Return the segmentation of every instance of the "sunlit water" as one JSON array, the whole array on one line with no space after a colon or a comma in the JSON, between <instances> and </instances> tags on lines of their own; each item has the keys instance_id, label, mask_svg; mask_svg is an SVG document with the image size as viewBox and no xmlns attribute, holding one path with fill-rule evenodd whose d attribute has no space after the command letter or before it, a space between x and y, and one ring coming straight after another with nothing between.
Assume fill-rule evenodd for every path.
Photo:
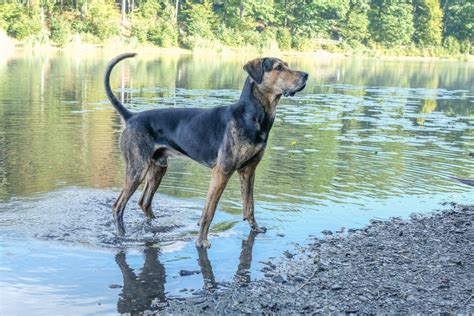
<instances>
[{"instance_id":1,"label":"sunlit water","mask_svg":"<svg viewBox=\"0 0 474 316\"><path fill-rule=\"evenodd\" d=\"M255 192L257 221L269 229L265 235L250 235L247 223L241 221L239 179L231 179L213 222L210 250L198 252L193 243L210 176L210 170L183 158L173 160L153 204L157 218L148 224L137 204L139 192L130 201L125 214L127 236L120 240L115 237L110 208L118 194L123 178L123 163L117 146L122 124L104 96L102 81L103 72L108 56L84 56L72 58L40 55L30 56L19 55L0 63L0 314L69 314L120 313L159 309L167 298L186 296L211 288L224 289L227 282L241 282L262 277L263 262L288 250L295 252L295 243L305 244L308 235L319 235L322 230L365 226L371 218L406 217L413 212L428 212L441 208L441 202L473 203L473 190L452 178L474 178L474 159L467 154L474 151L474 106L472 64L457 62L395 62L357 59L327 60L286 58L292 66L310 73L308 87L295 97L282 99L264 159L257 170ZM245 76L242 66L248 58L173 56L139 56L118 66L112 80L117 94L134 110L169 107L210 107L228 104L238 98ZM180 270L200 272L189 276L180 276Z\"/></svg>"}]
</instances>

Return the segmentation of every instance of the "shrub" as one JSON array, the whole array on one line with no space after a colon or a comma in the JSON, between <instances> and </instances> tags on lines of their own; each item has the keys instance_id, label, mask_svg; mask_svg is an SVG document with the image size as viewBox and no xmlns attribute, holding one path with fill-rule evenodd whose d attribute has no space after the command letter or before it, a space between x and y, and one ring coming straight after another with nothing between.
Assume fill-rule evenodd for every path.
<instances>
[{"instance_id":1,"label":"shrub","mask_svg":"<svg viewBox=\"0 0 474 316\"><path fill-rule=\"evenodd\" d=\"M0 27L4 28L7 32L7 34L11 36L20 40L24 39L30 36L39 34L42 29L40 20L39 15L24 7L19 4L15 3L0 3Z\"/></svg>"},{"instance_id":2,"label":"shrub","mask_svg":"<svg viewBox=\"0 0 474 316\"><path fill-rule=\"evenodd\" d=\"M257 42L253 43L253 45L257 46L258 49L270 49L274 46L278 45L276 41L276 34L274 30L271 28L267 27L261 32L256 32L257 34Z\"/></svg>"},{"instance_id":3,"label":"shrub","mask_svg":"<svg viewBox=\"0 0 474 316\"><path fill-rule=\"evenodd\" d=\"M96 36L100 39L103 40L119 34L119 15L118 11L113 3L106 1L104 3L100 3L100 1L93 1L89 6L86 18L88 22L86 31Z\"/></svg>"},{"instance_id":4,"label":"shrub","mask_svg":"<svg viewBox=\"0 0 474 316\"><path fill-rule=\"evenodd\" d=\"M171 23L161 20L159 20L151 24L148 30L147 35L147 39L152 43L161 47L172 47L177 45L177 33L174 27Z\"/></svg>"},{"instance_id":5,"label":"shrub","mask_svg":"<svg viewBox=\"0 0 474 316\"><path fill-rule=\"evenodd\" d=\"M455 37L451 36L448 36L445 40L443 45L447 52L451 54L456 54L460 52L460 45L458 41Z\"/></svg>"},{"instance_id":6,"label":"shrub","mask_svg":"<svg viewBox=\"0 0 474 316\"><path fill-rule=\"evenodd\" d=\"M471 42L469 39L466 39L460 43L460 52L464 54L470 54L472 49Z\"/></svg>"},{"instance_id":7,"label":"shrub","mask_svg":"<svg viewBox=\"0 0 474 316\"><path fill-rule=\"evenodd\" d=\"M55 15L51 17L50 22L51 40L57 44L62 47L63 46L67 43L71 34L71 26L67 20L62 16L59 15Z\"/></svg>"},{"instance_id":8,"label":"shrub","mask_svg":"<svg viewBox=\"0 0 474 316\"><path fill-rule=\"evenodd\" d=\"M28 37L39 33L42 29L40 21L39 16L29 13L23 13L9 26L9 33L14 37L20 40L24 39Z\"/></svg>"},{"instance_id":9,"label":"shrub","mask_svg":"<svg viewBox=\"0 0 474 316\"><path fill-rule=\"evenodd\" d=\"M4 30L8 31L10 24L22 14L23 10L23 8L17 3L0 3L0 28L4 29Z\"/></svg>"},{"instance_id":10,"label":"shrub","mask_svg":"<svg viewBox=\"0 0 474 316\"><path fill-rule=\"evenodd\" d=\"M276 33L276 39L278 43L279 48L282 50L287 50L291 49L291 33L289 29L287 28L279 28Z\"/></svg>"},{"instance_id":11,"label":"shrub","mask_svg":"<svg viewBox=\"0 0 474 316\"><path fill-rule=\"evenodd\" d=\"M130 20L132 25L131 30L131 36L136 38L139 42L143 43L147 42L148 38L148 31L150 27L150 22L146 19L143 18L139 15L133 14L135 15L132 15Z\"/></svg>"},{"instance_id":12,"label":"shrub","mask_svg":"<svg viewBox=\"0 0 474 316\"><path fill-rule=\"evenodd\" d=\"M174 8L168 4L162 8L159 3L151 1L145 3L140 9L133 13L131 20L132 27L131 28L131 35L136 38L141 42L148 42L163 47L172 47L177 46L178 38L177 28L174 19Z\"/></svg>"},{"instance_id":13,"label":"shrub","mask_svg":"<svg viewBox=\"0 0 474 316\"><path fill-rule=\"evenodd\" d=\"M206 0L201 4L188 4L186 9L182 11L186 28L185 33L187 34L181 40L184 46L191 49L195 47L198 42L211 42L216 38L212 30L215 29L215 26L217 18L212 9L212 2Z\"/></svg>"},{"instance_id":14,"label":"shrub","mask_svg":"<svg viewBox=\"0 0 474 316\"><path fill-rule=\"evenodd\" d=\"M298 36L294 36L293 38L292 45L296 50L301 51L310 51L315 50L321 48L317 45L313 39L300 35Z\"/></svg>"},{"instance_id":15,"label":"shrub","mask_svg":"<svg viewBox=\"0 0 474 316\"><path fill-rule=\"evenodd\" d=\"M244 43L244 39L240 31L230 27L228 27L224 24L220 24L217 29L216 33L219 41L223 44L230 47L239 47L243 45Z\"/></svg>"}]
</instances>

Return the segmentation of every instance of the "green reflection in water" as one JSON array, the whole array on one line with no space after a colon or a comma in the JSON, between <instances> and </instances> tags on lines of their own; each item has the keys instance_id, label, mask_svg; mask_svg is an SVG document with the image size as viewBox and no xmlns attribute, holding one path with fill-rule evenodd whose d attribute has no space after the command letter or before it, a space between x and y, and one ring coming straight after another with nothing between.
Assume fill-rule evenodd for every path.
<instances>
[{"instance_id":1,"label":"green reflection in water","mask_svg":"<svg viewBox=\"0 0 474 316\"><path fill-rule=\"evenodd\" d=\"M304 58L288 58L290 65L310 73L310 81L304 92L294 98L282 100L264 159L257 170L256 199L270 210L297 211L306 204L319 205L351 199L361 204L374 198L443 192L461 192L469 189L463 185L453 182L450 177L474 178L474 160L466 155L474 149L474 109L472 64L453 62L393 62L361 59L315 60ZM107 59L99 57L71 58L60 56L33 55L17 57L0 63L0 199L5 200L38 192L48 192L64 186L101 187L120 187L123 179L123 163L117 147L121 126L119 118L108 103L103 91L102 77ZM238 97L246 75L242 69L244 58L186 56L139 57L116 68L112 81L122 100L135 110L163 107L207 107L227 104ZM174 159L159 191L173 196L204 199L209 177L208 169L186 159ZM237 178L231 181L222 201L224 211L240 213L240 196Z\"/></svg>"}]
</instances>

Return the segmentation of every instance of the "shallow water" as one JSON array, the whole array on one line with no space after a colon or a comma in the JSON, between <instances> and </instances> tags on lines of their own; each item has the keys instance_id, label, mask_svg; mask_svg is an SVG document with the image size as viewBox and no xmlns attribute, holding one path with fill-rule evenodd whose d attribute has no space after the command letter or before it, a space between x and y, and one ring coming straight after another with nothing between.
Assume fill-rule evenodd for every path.
<instances>
[{"instance_id":1,"label":"shallow water","mask_svg":"<svg viewBox=\"0 0 474 316\"><path fill-rule=\"evenodd\" d=\"M380 61L367 59L313 60L306 58L287 58L291 66L309 72L310 80L305 90L293 98L281 100L265 156L258 169L255 190L257 221L269 229L265 235L250 235L247 223L241 221L239 179L233 178L225 192L213 223L210 250L198 252L193 244L210 174L208 169L183 158L173 160L153 204L157 219L147 223L137 205L138 192L129 203L124 217L128 236L117 241L111 219L111 206L119 192L123 177L123 164L118 148L121 121L106 100L101 80L108 56L88 56L74 57L19 54L13 58L0 62L0 298L0 314L20 314L28 310L36 314L110 314L158 309L168 297L183 297L210 288L224 289L226 282L243 282L262 277L263 262L280 255L286 249L294 251L296 243L304 243L308 235L319 235L322 230L364 226L371 218L404 217L413 212L427 212L440 208L441 202L473 203L473 189L451 178L474 178L474 159L467 154L474 151L474 105L472 64L457 62ZM117 67L112 79L117 94L134 110L167 107L209 107L227 104L238 98L245 76L242 66L248 58L196 57L186 56L140 56ZM198 273L180 277L180 269Z\"/></svg>"}]
</instances>

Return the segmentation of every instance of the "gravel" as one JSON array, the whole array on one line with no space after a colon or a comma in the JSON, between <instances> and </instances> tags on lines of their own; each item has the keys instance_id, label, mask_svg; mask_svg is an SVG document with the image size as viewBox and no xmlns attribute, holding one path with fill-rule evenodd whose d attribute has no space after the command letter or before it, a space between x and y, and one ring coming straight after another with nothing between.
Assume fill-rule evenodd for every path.
<instances>
[{"instance_id":1,"label":"gravel","mask_svg":"<svg viewBox=\"0 0 474 316\"><path fill-rule=\"evenodd\" d=\"M154 313L183 315L198 314L234 314L247 313L256 314L363 313L474 313L474 206L449 204L445 210L427 214L413 214L408 221L393 217L389 221L374 220L365 228L330 234L326 231L323 238L311 238L307 246L289 251L273 262L266 262L267 271L265 278L244 285L234 284L223 290L203 291L200 296L177 300L168 300L167 305Z\"/></svg>"}]
</instances>

